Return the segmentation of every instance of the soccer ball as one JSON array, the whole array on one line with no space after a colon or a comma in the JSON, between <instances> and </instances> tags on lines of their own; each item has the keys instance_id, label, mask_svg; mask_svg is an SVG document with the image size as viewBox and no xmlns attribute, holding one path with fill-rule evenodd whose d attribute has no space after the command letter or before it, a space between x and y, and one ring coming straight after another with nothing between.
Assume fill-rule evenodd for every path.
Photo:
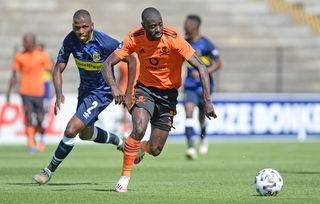
<instances>
[{"instance_id":1,"label":"soccer ball","mask_svg":"<svg viewBox=\"0 0 320 204\"><path fill-rule=\"evenodd\" d=\"M265 168L267 169L263 169L256 174L254 182L254 186L256 190L260 195L267 196L275 196L281 191L283 184L283 180L281 176L278 171L275 170L270 168Z\"/></svg>"}]
</instances>

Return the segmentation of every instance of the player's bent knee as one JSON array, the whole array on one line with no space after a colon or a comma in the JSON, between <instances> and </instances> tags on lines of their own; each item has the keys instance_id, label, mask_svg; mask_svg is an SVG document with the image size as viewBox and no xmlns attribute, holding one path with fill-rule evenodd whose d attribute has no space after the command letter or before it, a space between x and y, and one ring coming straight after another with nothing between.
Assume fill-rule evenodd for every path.
<instances>
[{"instance_id":1,"label":"player's bent knee","mask_svg":"<svg viewBox=\"0 0 320 204\"><path fill-rule=\"evenodd\" d=\"M150 154L155 157L160 155L160 154L162 150L163 149L157 146L152 146L154 147L150 147Z\"/></svg>"},{"instance_id":2,"label":"player's bent knee","mask_svg":"<svg viewBox=\"0 0 320 204\"><path fill-rule=\"evenodd\" d=\"M71 138L75 137L78 133L76 129L71 127L67 127L65 130L64 135Z\"/></svg>"},{"instance_id":3,"label":"player's bent knee","mask_svg":"<svg viewBox=\"0 0 320 204\"><path fill-rule=\"evenodd\" d=\"M138 127L140 128L136 128L136 129L132 131L132 136L133 134L136 138L137 139L141 139L144 137L146 130L144 128Z\"/></svg>"}]
</instances>

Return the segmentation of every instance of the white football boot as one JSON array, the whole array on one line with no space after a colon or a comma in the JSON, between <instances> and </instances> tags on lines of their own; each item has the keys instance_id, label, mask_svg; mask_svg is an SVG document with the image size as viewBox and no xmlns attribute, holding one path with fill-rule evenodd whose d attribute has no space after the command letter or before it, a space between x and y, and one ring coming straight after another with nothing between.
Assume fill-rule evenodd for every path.
<instances>
[{"instance_id":1,"label":"white football boot","mask_svg":"<svg viewBox=\"0 0 320 204\"><path fill-rule=\"evenodd\" d=\"M38 174L37 174L32 177L34 181L41 185L45 184L49 182L53 174L53 172L52 172L47 168L46 168L41 171L43 172L41 172Z\"/></svg>"},{"instance_id":2,"label":"white football boot","mask_svg":"<svg viewBox=\"0 0 320 204\"><path fill-rule=\"evenodd\" d=\"M208 154L208 141L205 139L203 139L200 143L199 150L199 154L204 155Z\"/></svg>"},{"instance_id":3,"label":"white football boot","mask_svg":"<svg viewBox=\"0 0 320 204\"><path fill-rule=\"evenodd\" d=\"M122 192L127 192L128 190L128 184L130 180L130 177L125 176L121 176L117 184L116 183L115 191L117 192L124 193Z\"/></svg>"},{"instance_id":4,"label":"white football boot","mask_svg":"<svg viewBox=\"0 0 320 204\"><path fill-rule=\"evenodd\" d=\"M186 152L186 158L190 160L196 160L197 158L197 153L195 148L191 147L192 148L188 148Z\"/></svg>"}]
</instances>

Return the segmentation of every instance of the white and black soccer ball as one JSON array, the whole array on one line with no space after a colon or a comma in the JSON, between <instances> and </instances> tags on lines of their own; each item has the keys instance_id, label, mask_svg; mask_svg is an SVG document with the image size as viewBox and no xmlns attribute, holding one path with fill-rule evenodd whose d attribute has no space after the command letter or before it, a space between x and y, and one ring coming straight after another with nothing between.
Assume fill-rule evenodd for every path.
<instances>
[{"instance_id":1,"label":"white and black soccer ball","mask_svg":"<svg viewBox=\"0 0 320 204\"><path fill-rule=\"evenodd\" d=\"M267 196L276 196L281 190L283 186L283 179L278 171L275 170L270 168L266 168L264 169L263 169L256 174L254 182L254 186L256 190L260 195Z\"/></svg>"}]
</instances>

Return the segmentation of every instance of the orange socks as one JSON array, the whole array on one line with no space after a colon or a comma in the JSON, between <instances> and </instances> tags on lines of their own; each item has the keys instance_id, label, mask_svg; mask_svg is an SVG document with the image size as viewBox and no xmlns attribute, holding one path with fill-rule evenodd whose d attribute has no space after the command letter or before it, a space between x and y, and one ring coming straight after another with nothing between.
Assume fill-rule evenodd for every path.
<instances>
[{"instance_id":1,"label":"orange socks","mask_svg":"<svg viewBox=\"0 0 320 204\"><path fill-rule=\"evenodd\" d=\"M126 142L124 148L124 156L123 163L122 176L126 176L130 177L131 171L134 164L134 161L136 157L140 147L140 141L138 140L133 139L130 134L130 136L126 139Z\"/></svg>"},{"instance_id":2,"label":"orange socks","mask_svg":"<svg viewBox=\"0 0 320 204\"><path fill-rule=\"evenodd\" d=\"M26 127L26 131L28 142L28 147L29 149L35 146L35 128L32 126L28 126Z\"/></svg>"}]
</instances>

